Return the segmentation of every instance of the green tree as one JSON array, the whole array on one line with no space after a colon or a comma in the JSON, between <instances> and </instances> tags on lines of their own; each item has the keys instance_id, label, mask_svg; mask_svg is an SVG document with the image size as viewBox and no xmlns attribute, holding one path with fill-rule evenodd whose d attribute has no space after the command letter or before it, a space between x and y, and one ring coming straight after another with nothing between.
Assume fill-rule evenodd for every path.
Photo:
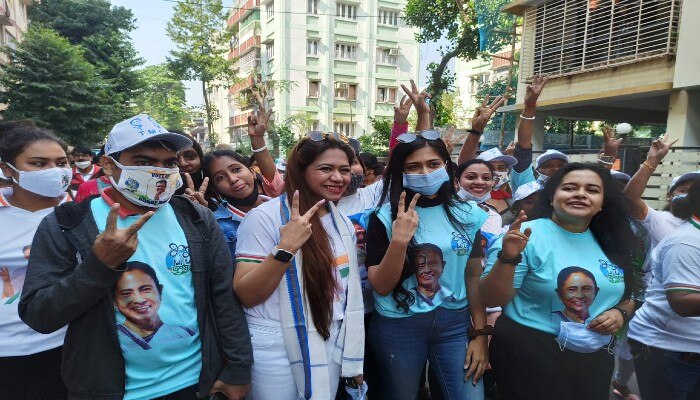
<instances>
[{"instance_id":1,"label":"green tree","mask_svg":"<svg viewBox=\"0 0 700 400\"><path fill-rule=\"evenodd\" d=\"M75 45L82 46L84 59L93 65L106 84L113 106L112 112L116 121L127 118L135 113L131 106L141 87L139 77L135 69L145 61L138 57L128 34L135 29L135 20L132 12L128 8L112 6L108 0L43 0L32 5L30 9L30 17L32 24L41 24L56 31Z\"/></svg>"},{"instance_id":2,"label":"green tree","mask_svg":"<svg viewBox=\"0 0 700 400\"><path fill-rule=\"evenodd\" d=\"M498 31L493 32L494 28L509 30L508 24L512 22L509 18L499 12L499 7L507 0L480 0L465 2L461 0L408 0L405 10L404 18L407 24L419 29L415 39L421 43L433 42L441 39L446 40L446 44L438 48L442 58L439 63L432 63L428 66L429 76L427 91L431 93L433 97L431 104L436 113L438 120L440 113L444 111L439 100L441 95L454 85L454 74L447 70L449 62L456 57L468 60L476 59L480 51L497 51L511 39L508 35L504 35ZM479 29L480 21L482 28L489 28L492 32L486 41L481 36Z\"/></svg>"},{"instance_id":3,"label":"green tree","mask_svg":"<svg viewBox=\"0 0 700 400\"><path fill-rule=\"evenodd\" d=\"M358 138L361 144L361 151L370 153L378 157L384 157L388 155L388 150L391 132L391 128L393 121L391 117L370 117L370 122L373 129L373 133L363 135Z\"/></svg>"},{"instance_id":4,"label":"green tree","mask_svg":"<svg viewBox=\"0 0 700 400\"><path fill-rule=\"evenodd\" d=\"M507 78L502 78L489 83L483 84L477 89L477 98L483 101L489 95L491 99L506 94ZM494 115L487 126L486 130L500 131L502 126L502 121L505 117L504 131L509 132L515 130L516 126L517 115L512 113L501 113L499 112ZM509 105L515 104L515 94L518 84L518 72L516 67L511 79L510 85L512 96L507 100L506 104Z\"/></svg>"},{"instance_id":5,"label":"green tree","mask_svg":"<svg viewBox=\"0 0 700 400\"><path fill-rule=\"evenodd\" d=\"M190 114L186 107L185 87L183 82L176 78L166 64L162 64L147 67L138 71L142 82L143 89L136 99L136 105L139 113L143 112L149 114L157 121L168 128L179 129L183 129L183 124Z\"/></svg>"},{"instance_id":6,"label":"green tree","mask_svg":"<svg viewBox=\"0 0 700 400\"><path fill-rule=\"evenodd\" d=\"M214 88L221 87L230 87L236 79L236 72L233 67L234 59L228 59L229 43L235 32L231 29L226 28L228 13L224 8L221 0L183 0L176 3L174 15L167 25L167 33L176 46L176 50L171 51L169 61L172 69L182 79L200 81L205 104L206 121L212 145L216 143L217 132L213 128L214 121L219 118L218 112L212 102L210 97Z\"/></svg>"},{"instance_id":7,"label":"green tree","mask_svg":"<svg viewBox=\"0 0 700 400\"><path fill-rule=\"evenodd\" d=\"M5 90L0 93L0 103L6 103L8 108L1 112L4 119L33 119L37 125L50 129L69 143L76 144L95 144L103 140L114 121L114 113L108 91L109 86L100 77L95 68L83 58L83 52L81 48L71 45L68 40L60 36L53 30L33 25L24 36L24 40L16 49L4 48L3 52L8 56L11 62L0 67L0 84Z\"/></svg>"}]
</instances>

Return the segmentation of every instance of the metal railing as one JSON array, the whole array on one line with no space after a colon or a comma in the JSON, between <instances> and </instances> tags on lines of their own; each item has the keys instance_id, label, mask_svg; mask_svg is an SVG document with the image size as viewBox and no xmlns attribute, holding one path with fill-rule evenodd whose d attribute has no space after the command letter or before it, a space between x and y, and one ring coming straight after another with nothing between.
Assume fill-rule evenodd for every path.
<instances>
[{"instance_id":1,"label":"metal railing","mask_svg":"<svg viewBox=\"0 0 700 400\"><path fill-rule=\"evenodd\" d=\"M549 0L529 9L525 13L526 30L523 36L524 62L524 77L530 77L536 74L548 74L552 76L564 76L638 62L647 59L675 54L680 13L682 0Z\"/></svg>"}]
</instances>

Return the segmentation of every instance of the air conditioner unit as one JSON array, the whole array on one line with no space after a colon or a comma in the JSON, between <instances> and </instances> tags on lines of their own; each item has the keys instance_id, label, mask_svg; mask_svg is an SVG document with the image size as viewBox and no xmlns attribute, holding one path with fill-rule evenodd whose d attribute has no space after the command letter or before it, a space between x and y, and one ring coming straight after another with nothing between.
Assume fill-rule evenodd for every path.
<instances>
[{"instance_id":1,"label":"air conditioner unit","mask_svg":"<svg viewBox=\"0 0 700 400\"><path fill-rule=\"evenodd\" d=\"M400 50L397 48L393 48L395 49L389 49L389 55L392 56L399 56L400 54Z\"/></svg>"},{"instance_id":2,"label":"air conditioner unit","mask_svg":"<svg viewBox=\"0 0 700 400\"><path fill-rule=\"evenodd\" d=\"M346 90L348 89L349 84L345 82L335 82L335 86L334 84L335 89Z\"/></svg>"}]
</instances>

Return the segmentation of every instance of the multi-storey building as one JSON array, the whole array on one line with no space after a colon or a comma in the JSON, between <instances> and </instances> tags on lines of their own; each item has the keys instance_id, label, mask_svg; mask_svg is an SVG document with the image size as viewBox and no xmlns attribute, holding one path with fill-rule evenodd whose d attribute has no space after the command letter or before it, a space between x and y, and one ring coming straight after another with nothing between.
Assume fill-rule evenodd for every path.
<instances>
[{"instance_id":1,"label":"multi-storey building","mask_svg":"<svg viewBox=\"0 0 700 400\"><path fill-rule=\"evenodd\" d=\"M398 96L400 84L418 78L419 46L415 39L415 30L404 23L401 17L406 0L241 0L235 5L229 24L238 24L238 36L231 49L231 56L237 58L240 76L248 80L231 88L229 95L230 113L229 118L233 141L244 132L247 116L252 110L238 106L238 94L255 79L291 83L289 90L278 90L270 94L267 104L274 110L278 121L297 115L303 115L313 129L333 131L356 137L370 132L370 117L391 116ZM258 70L259 76L251 76L251 72Z\"/></svg>"},{"instance_id":2,"label":"multi-storey building","mask_svg":"<svg viewBox=\"0 0 700 400\"><path fill-rule=\"evenodd\" d=\"M0 45L4 47L14 47L22 38L23 33L26 32L28 24L27 8L34 0L0 0ZM5 63L7 60L5 55L0 55L0 63Z\"/></svg>"}]
</instances>

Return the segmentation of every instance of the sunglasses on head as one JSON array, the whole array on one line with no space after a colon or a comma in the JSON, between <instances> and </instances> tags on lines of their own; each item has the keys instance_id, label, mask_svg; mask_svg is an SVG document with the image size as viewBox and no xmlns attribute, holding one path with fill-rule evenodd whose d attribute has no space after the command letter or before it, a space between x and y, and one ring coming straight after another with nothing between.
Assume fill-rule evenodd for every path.
<instances>
[{"instance_id":1,"label":"sunglasses on head","mask_svg":"<svg viewBox=\"0 0 700 400\"><path fill-rule=\"evenodd\" d=\"M331 137L338 141L348 144L352 138L349 138L345 135L334 132L312 131L307 134L310 139L316 142L322 141Z\"/></svg>"},{"instance_id":2,"label":"sunglasses on head","mask_svg":"<svg viewBox=\"0 0 700 400\"><path fill-rule=\"evenodd\" d=\"M441 138L441 134L434 130L424 130L426 131L421 131L413 133L405 133L397 137L397 141L404 143L409 143L413 142L419 138L429 141L433 141L437 140Z\"/></svg>"}]
</instances>

